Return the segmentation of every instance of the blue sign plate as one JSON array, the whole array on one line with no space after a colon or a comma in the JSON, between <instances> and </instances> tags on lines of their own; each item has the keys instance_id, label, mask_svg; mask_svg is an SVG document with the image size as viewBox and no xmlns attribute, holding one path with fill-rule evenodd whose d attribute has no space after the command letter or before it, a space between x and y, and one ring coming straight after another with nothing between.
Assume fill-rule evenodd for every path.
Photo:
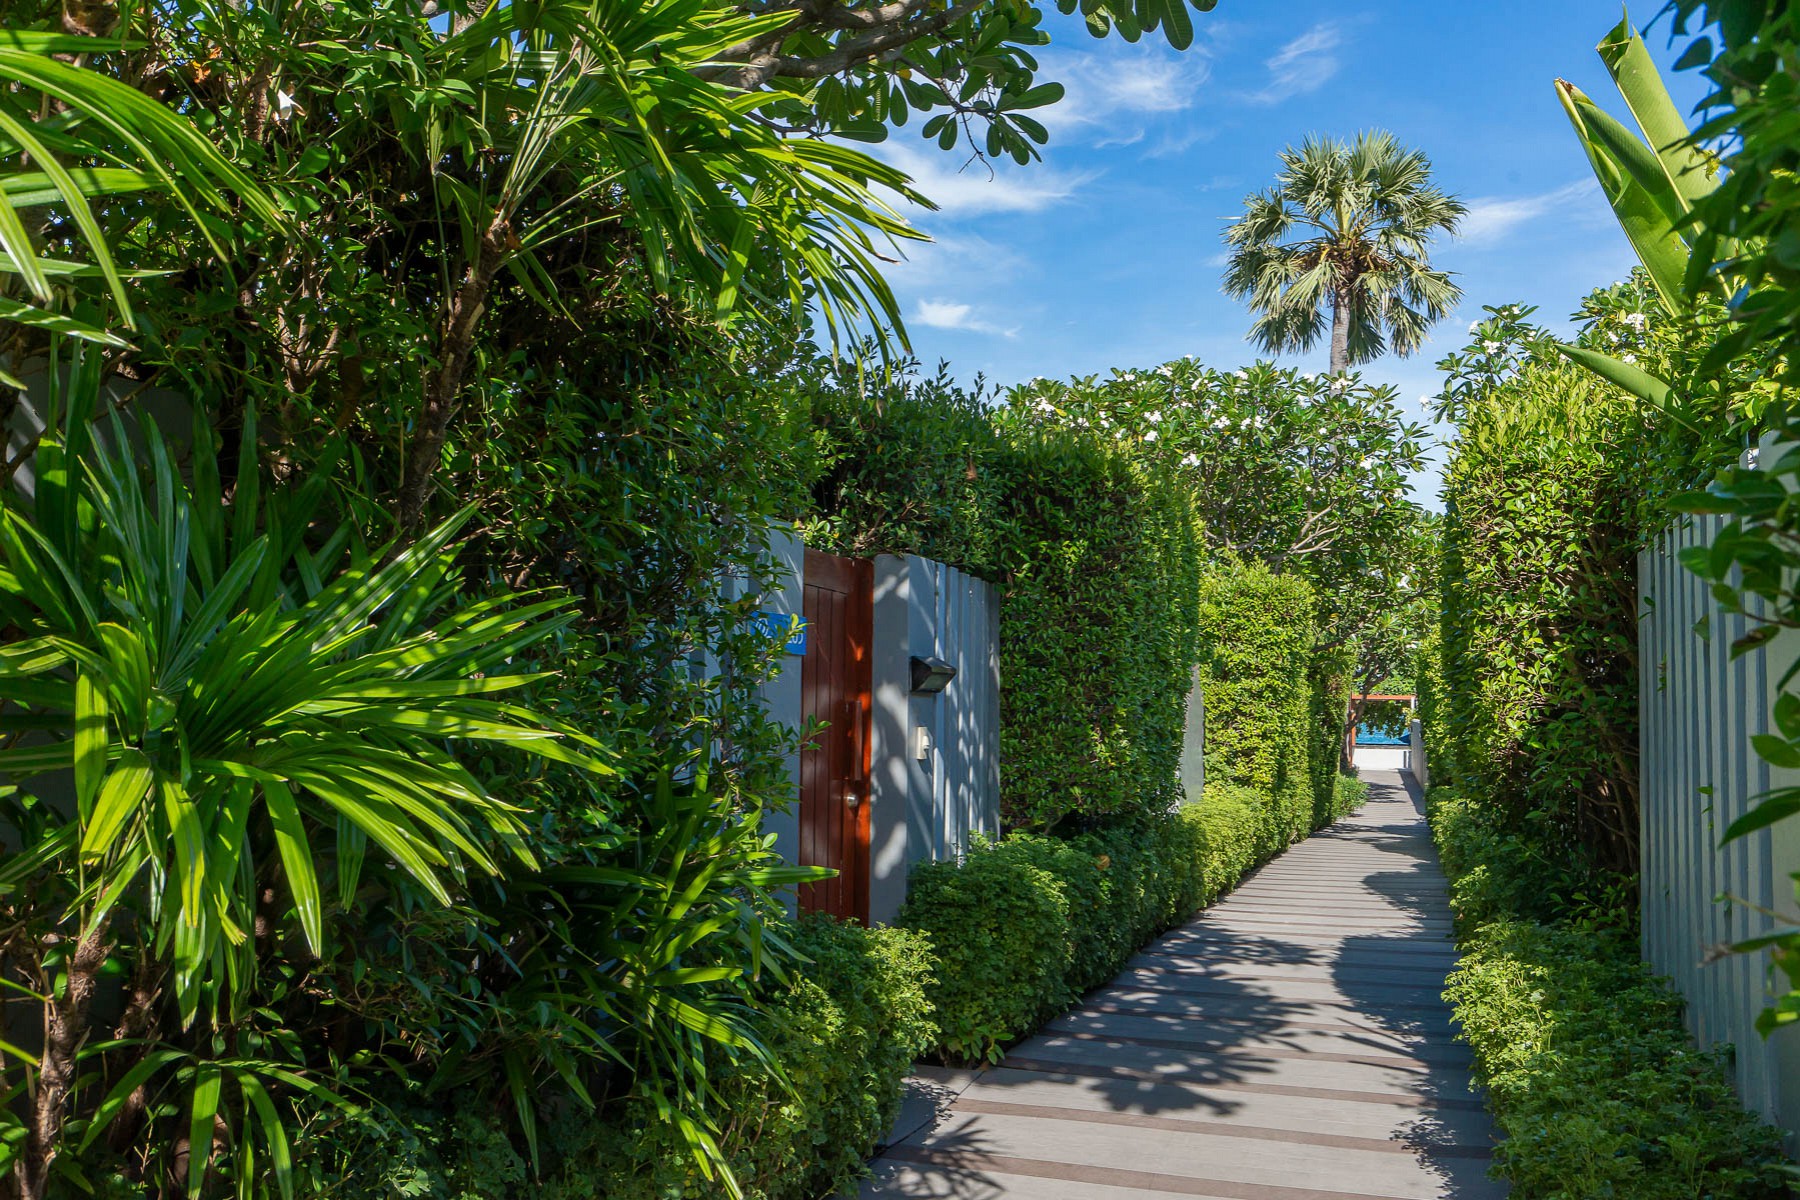
<instances>
[{"instance_id":1,"label":"blue sign plate","mask_svg":"<svg viewBox=\"0 0 1800 1200\"><path fill-rule=\"evenodd\" d=\"M790 655L802 656L806 653L807 635L805 622L797 615L758 610L753 620L769 638L776 640L785 639L785 652Z\"/></svg>"}]
</instances>

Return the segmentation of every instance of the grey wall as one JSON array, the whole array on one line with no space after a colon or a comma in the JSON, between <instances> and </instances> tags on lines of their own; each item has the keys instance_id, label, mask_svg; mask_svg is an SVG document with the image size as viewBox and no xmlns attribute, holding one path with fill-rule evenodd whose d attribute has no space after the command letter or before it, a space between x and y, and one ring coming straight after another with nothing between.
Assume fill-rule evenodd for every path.
<instances>
[{"instance_id":1,"label":"grey wall","mask_svg":"<svg viewBox=\"0 0 1800 1200\"><path fill-rule=\"evenodd\" d=\"M882 555L875 562L871 827L871 921L890 921L904 902L907 873L915 863L961 856L974 832L999 832L999 705L998 598L992 586L945 565L913 556ZM911 694L911 657L942 657L957 668L957 675L941 694Z\"/></svg>"},{"instance_id":2,"label":"grey wall","mask_svg":"<svg viewBox=\"0 0 1800 1200\"><path fill-rule=\"evenodd\" d=\"M1800 821L1791 819L1720 848L1719 835L1766 788L1800 784L1800 772L1773 769L1754 755L1749 738L1767 729L1776 676L1800 651L1800 634L1789 631L1764 650L1731 660L1729 644L1747 630L1747 620L1716 615L1707 587L1675 558L1682 548L1708 544L1723 520L1706 516L1671 531L1638 558L1639 599L1642 951L1647 962L1671 979L1687 1000L1686 1022L1702 1046L1729 1042L1735 1049L1735 1083L1744 1102L1791 1132L1800 1124L1800 1030L1790 1027L1765 1042L1752 1024L1769 999L1765 955L1711 955L1719 945L1756 936L1775 926L1752 905L1798 920L1789 873L1800 869ZM1693 633L1694 623L1712 613L1708 638Z\"/></svg>"},{"instance_id":3,"label":"grey wall","mask_svg":"<svg viewBox=\"0 0 1800 1200\"><path fill-rule=\"evenodd\" d=\"M1200 668L1195 667L1194 682L1187 700L1183 745L1178 770L1178 777L1187 803L1197 803L1202 799L1204 785L1205 705Z\"/></svg>"},{"instance_id":4,"label":"grey wall","mask_svg":"<svg viewBox=\"0 0 1800 1200\"><path fill-rule=\"evenodd\" d=\"M1421 787L1427 789L1431 786L1426 751L1420 718L1414 717L1409 724L1410 749L1409 768Z\"/></svg>"},{"instance_id":5,"label":"grey wall","mask_svg":"<svg viewBox=\"0 0 1800 1200\"><path fill-rule=\"evenodd\" d=\"M769 550L776 565L775 580L759 600L759 610L798 619L803 612L804 547L799 537L783 525L770 529ZM760 692L770 716L779 723L797 731L802 724L802 690L801 657L789 654L783 656L780 672L760 686ZM788 757L791 804L784 810L768 814L764 827L776 836L776 850L789 862L797 861L799 850L798 822L799 754L797 750ZM792 904L792 891L787 897Z\"/></svg>"}]
</instances>

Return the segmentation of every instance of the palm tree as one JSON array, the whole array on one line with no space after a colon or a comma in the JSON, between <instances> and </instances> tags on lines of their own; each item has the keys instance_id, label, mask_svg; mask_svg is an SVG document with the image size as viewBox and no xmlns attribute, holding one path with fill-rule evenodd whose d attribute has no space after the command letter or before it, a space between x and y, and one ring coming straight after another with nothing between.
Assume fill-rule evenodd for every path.
<instances>
[{"instance_id":1,"label":"palm tree","mask_svg":"<svg viewBox=\"0 0 1800 1200\"><path fill-rule=\"evenodd\" d=\"M1428 262L1429 241L1436 232L1454 233L1467 206L1430 183L1430 160L1420 151L1407 149L1385 130L1359 134L1353 143L1314 137L1281 153L1283 168L1272 188L1246 198L1244 216L1226 229L1225 238L1232 250L1224 281L1227 294L1247 300L1258 315L1250 336L1269 353L1311 349L1324 331L1328 308L1331 327L1331 371L1342 374L1352 365L1372 361L1388 349L1406 357L1419 348L1430 325L1448 314L1461 299L1461 289Z\"/></svg>"}]
</instances>

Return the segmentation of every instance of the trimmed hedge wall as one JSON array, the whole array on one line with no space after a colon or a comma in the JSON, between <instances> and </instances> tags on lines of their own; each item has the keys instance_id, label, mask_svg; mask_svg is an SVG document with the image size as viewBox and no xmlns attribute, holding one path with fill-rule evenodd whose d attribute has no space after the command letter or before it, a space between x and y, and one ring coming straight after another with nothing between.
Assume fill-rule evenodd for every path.
<instances>
[{"instance_id":1,"label":"trimmed hedge wall","mask_svg":"<svg viewBox=\"0 0 1800 1200\"><path fill-rule=\"evenodd\" d=\"M1433 789L1430 823L1451 883L1463 958L1445 992L1474 1054L1476 1073L1504 1140L1496 1150L1494 1174L1511 1182L1516 1200L1725 1200L1770 1200L1791 1195L1784 1181L1780 1133L1741 1110L1720 1057L1696 1050L1681 1023L1681 999L1639 961L1635 938L1617 928L1582 922L1537 922L1546 867L1525 840L1501 826L1492 810L1456 793Z\"/></svg>"},{"instance_id":2,"label":"trimmed hedge wall","mask_svg":"<svg viewBox=\"0 0 1800 1200\"><path fill-rule=\"evenodd\" d=\"M1164 810L1178 799L1177 771L1196 644L1200 538L1192 495L1096 437L1074 431L1042 431L989 415L971 397L937 382L870 398L837 388L813 398L814 450L822 465L802 527L807 544L846 554L917 553L996 582L1001 604L1001 760L1003 817L1013 827L1068 833Z\"/></svg>"},{"instance_id":3,"label":"trimmed hedge wall","mask_svg":"<svg viewBox=\"0 0 1800 1200\"><path fill-rule=\"evenodd\" d=\"M1045 831L1166 809L1180 798L1177 774L1196 650L1199 541L1191 494L1094 440L1064 434L1022 433L1010 438L992 464L1002 499L994 518L1006 534L998 550L1001 585L1001 812L1008 825Z\"/></svg>"},{"instance_id":4,"label":"trimmed hedge wall","mask_svg":"<svg viewBox=\"0 0 1800 1200\"><path fill-rule=\"evenodd\" d=\"M936 949L940 964L929 994L938 1019L940 1056L950 1061L998 1061L1005 1048L1072 1004L1083 992L1112 978L1144 943L1234 887L1246 871L1284 849L1287 841L1271 836L1267 799L1250 788L1209 783L1204 799L1160 816L1067 841L1021 833L975 847L963 862L926 863L915 870L899 923L922 933Z\"/></svg>"},{"instance_id":5,"label":"trimmed hedge wall","mask_svg":"<svg viewBox=\"0 0 1800 1200\"><path fill-rule=\"evenodd\" d=\"M1442 571L1442 679L1432 715L1434 780L1453 784L1499 808L1512 828L1589 860L1591 870L1631 871L1636 867L1637 791L1636 557L1645 421L1640 406L1575 367L1548 363L1529 366L1467 418L1446 473Z\"/></svg>"},{"instance_id":6,"label":"trimmed hedge wall","mask_svg":"<svg viewBox=\"0 0 1800 1200\"><path fill-rule=\"evenodd\" d=\"M1341 654L1315 655L1314 594L1304 579L1272 573L1265 565L1255 564L1210 572L1199 585L1200 675L1206 698L1206 778L1251 788L1265 799L1265 837L1285 846L1338 817L1335 792L1344 707L1348 697L1348 668Z\"/></svg>"}]
</instances>

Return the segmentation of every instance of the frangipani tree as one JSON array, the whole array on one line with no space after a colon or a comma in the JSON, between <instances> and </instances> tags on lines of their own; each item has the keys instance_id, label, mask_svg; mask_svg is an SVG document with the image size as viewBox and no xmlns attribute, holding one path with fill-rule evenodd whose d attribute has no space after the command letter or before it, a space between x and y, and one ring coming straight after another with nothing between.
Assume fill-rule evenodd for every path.
<instances>
[{"instance_id":1,"label":"frangipani tree","mask_svg":"<svg viewBox=\"0 0 1800 1200\"><path fill-rule=\"evenodd\" d=\"M1322 376L1262 363L1227 373L1184 358L1149 369L1116 370L1104 377L1033 381L1011 390L1006 402L1013 420L1073 427L1128 446L1192 485L1208 542L1214 549L1307 577L1322 599L1321 625L1329 641L1346 642L1391 600L1402 576L1414 568L1408 536L1418 514L1407 477L1424 466L1425 428L1404 418L1394 388L1368 384L1354 376Z\"/></svg>"},{"instance_id":2,"label":"frangipani tree","mask_svg":"<svg viewBox=\"0 0 1800 1200\"><path fill-rule=\"evenodd\" d=\"M1246 198L1244 215L1224 231L1230 255L1223 284L1228 294L1247 301L1257 316L1249 337L1269 353L1309 350L1328 335L1331 372L1339 374L1388 352L1408 356L1422 345L1429 327L1455 308L1462 294L1447 273L1432 268L1428 251L1435 236L1455 232L1467 206L1431 183L1429 159L1420 151L1404 148L1392 134L1379 130L1360 134L1351 142L1314 137L1281 153L1282 169L1271 189Z\"/></svg>"}]
</instances>

